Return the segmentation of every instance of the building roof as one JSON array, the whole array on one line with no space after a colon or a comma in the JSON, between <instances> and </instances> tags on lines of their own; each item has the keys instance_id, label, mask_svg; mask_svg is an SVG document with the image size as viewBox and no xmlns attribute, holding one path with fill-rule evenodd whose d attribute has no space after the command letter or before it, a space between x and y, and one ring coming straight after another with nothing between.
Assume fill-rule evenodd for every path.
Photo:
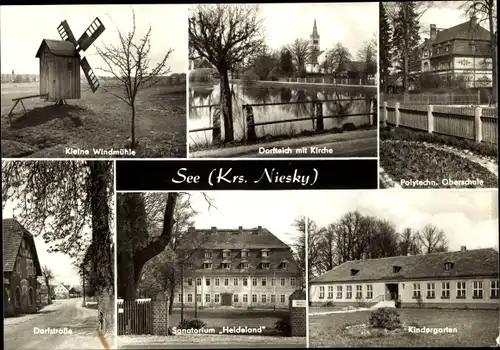
<instances>
[{"instance_id":1,"label":"building roof","mask_svg":"<svg viewBox=\"0 0 500 350\"><path fill-rule=\"evenodd\" d=\"M318 38L319 36L317 28L316 20L315 18L313 27L312 36L314 38Z\"/></svg>"},{"instance_id":2,"label":"building roof","mask_svg":"<svg viewBox=\"0 0 500 350\"><path fill-rule=\"evenodd\" d=\"M463 23L457 25L450 28L444 29L437 32L436 39L431 42L434 44L436 44L452 40L490 40L490 32L484 28L476 22L470 20Z\"/></svg>"},{"instance_id":3,"label":"building roof","mask_svg":"<svg viewBox=\"0 0 500 350\"><path fill-rule=\"evenodd\" d=\"M52 54L56 56L75 57L77 56L76 48L72 43L68 41L58 40L43 39L41 44L37 52L35 57L40 58L43 47L47 47Z\"/></svg>"},{"instance_id":4,"label":"building roof","mask_svg":"<svg viewBox=\"0 0 500 350\"><path fill-rule=\"evenodd\" d=\"M499 252L492 248L481 249L408 256L401 256L345 262L322 275L310 281L312 283L326 283L366 281L437 279L474 277L493 277L498 278L499 272ZM453 267L449 270L444 269L446 263L452 263ZM402 268L395 274L394 267ZM359 271L352 276L351 270Z\"/></svg>"},{"instance_id":5,"label":"building roof","mask_svg":"<svg viewBox=\"0 0 500 350\"><path fill-rule=\"evenodd\" d=\"M31 246L31 252L35 268L37 272L37 276L41 276L42 272L35 245L33 235L26 229L14 218L2 219L3 244L4 264L4 272L12 272L14 269L20 246L23 238L25 238L27 243Z\"/></svg>"},{"instance_id":6,"label":"building roof","mask_svg":"<svg viewBox=\"0 0 500 350\"><path fill-rule=\"evenodd\" d=\"M298 275L300 271L294 260L292 251L288 245L283 242L268 230L261 227L249 229L244 229L241 227L237 229L219 229L215 228L198 230L192 229L196 235L206 235L191 257L193 265L193 271L198 271L204 274L213 274L250 272L255 275L261 274L268 275L274 271L287 275ZM238 251L231 254L231 258L223 258L222 250ZM231 263L231 268L222 270L220 265L228 259ZM260 251L268 249L271 253L270 256L265 258L260 256ZM270 269L259 269L259 265L264 262L270 264ZM203 263L212 263L213 269L203 269ZM212 252L211 258L205 258L203 253L207 250ZM244 270L239 268L241 263L248 263L249 268ZM287 266L286 270L280 268L281 262L287 262ZM240 253L243 250L247 250L248 256L243 258Z\"/></svg>"}]
</instances>

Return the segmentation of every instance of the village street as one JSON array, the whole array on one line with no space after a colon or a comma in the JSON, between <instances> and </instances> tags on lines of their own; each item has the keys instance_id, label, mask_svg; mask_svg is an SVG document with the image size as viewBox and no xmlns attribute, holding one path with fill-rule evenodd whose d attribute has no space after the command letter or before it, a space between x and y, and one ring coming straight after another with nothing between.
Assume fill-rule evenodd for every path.
<instances>
[{"instance_id":1,"label":"village street","mask_svg":"<svg viewBox=\"0 0 500 350\"><path fill-rule=\"evenodd\" d=\"M97 334L97 310L93 309L82 308L82 298L72 298L74 299L55 300L53 304L45 307L36 314L25 315L18 317L4 318L4 348L8 350L49 349L103 349ZM62 329L66 328L72 332L71 334L36 334L35 329L46 330L47 328L64 330Z\"/></svg>"}]
</instances>

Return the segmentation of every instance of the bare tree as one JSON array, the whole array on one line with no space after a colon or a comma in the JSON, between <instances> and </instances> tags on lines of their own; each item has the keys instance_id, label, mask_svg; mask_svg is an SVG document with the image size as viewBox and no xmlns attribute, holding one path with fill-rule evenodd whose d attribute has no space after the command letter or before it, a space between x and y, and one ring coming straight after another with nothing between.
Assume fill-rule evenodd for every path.
<instances>
[{"instance_id":1,"label":"bare tree","mask_svg":"<svg viewBox=\"0 0 500 350\"><path fill-rule=\"evenodd\" d=\"M247 58L252 57L261 52L264 44L263 23L260 17L260 9L258 5L238 4L209 4L205 5L197 5L191 9L188 21L190 59L205 58L218 70L220 77L221 98L220 103L224 121L224 137L226 142L234 141L234 130L232 110L232 97L229 82L229 71L235 68Z\"/></svg>"},{"instance_id":2,"label":"bare tree","mask_svg":"<svg viewBox=\"0 0 500 350\"><path fill-rule=\"evenodd\" d=\"M466 1L461 7L465 12L466 15L470 16L475 15L478 19L478 24L485 22L487 22L490 35L490 49L492 60L492 97L491 104L497 104L498 94L497 88L498 84L497 67L497 32L497 1L493 0L474 0L472 1Z\"/></svg>"},{"instance_id":3,"label":"bare tree","mask_svg":"<svg viewBox=\"0 0 500 350\"><path fill-rule=\"evenodd\" d=\"M306 61L310 58L312 53L310 48L309 41L305 39L296 39L285 47L292 56L293 61L296 67L296 71L300 74L305 72Z\"/></svg>"},{"instance_id":4,"label":"bare tree","mask_svg":"<svg viewBox=\"0 0 500 350\"><path fill-rule=\"evenodd\" d=\"M399 235L399 255L416 255L421 254L420 241L418 236L418 232L414 232L411 228L405 228Z\"/></svg>"},{"instance_id":5,"label":"bare tree","mask_svg":"<svg viewBox=\"0 0 500 350\"><path fill-rule=\"evenodd\" d=\"M444 252L448 250L448 243L445 235L443 231L435 226L428 224L418 233L418 238L422 245L425 252L426 253Z\"/></svg>"},{"instance_id":6,"label":"bare tree","mask_svg":"<svg viewBox=\"0 0 500 350\"><path fill-rule=\"evenodd\" d=\"M105 85L103 89L110 94L118 98L128 105L131 109L131 124L130 147L135 149L136 145L135 125L136 115L136 99L140 91L147 89L155 85L159 82L161 76L167 75L170 71L170 67L167 67L167 61L173 50L170 48L159 62L153 67L150 66L151 62L151 26L142 38L137 38L135 13L132 8L132 28L130 32L126 33L122 31L116 26L120 41L119 45L101 44L101 47L96 47L97 52L107 66L98 68L100 70L112 76L110 78L104 77Z\"/></svg>"},{"instance_id":7,"label":"bare tree","mask_svg":"<svg viewBox=\"0 0 500 350\"><path fill-rule=\"evenodd\" d=\"M43 266L42 269L42 275L43 277L48 290L48 297L47 295L48 300L48 304L51 304L52 302L52 297L51 299L52 293L50 282L54 279L54 275L51 269L47 266Z\"/></svg>"},{"instance_id":8,"label":"bare tree","mask_svg":"<svg viewBox=\"0 0 500 350\"><path fill-rule=\"evenodd\" d=\"M376 73L377 67L377 41L376 35L371 39L364 42L362 46L357 53L357 59L360 61L365 62L366 66L366 72L368 75Z\"/></svg>"},{"instance_id":9,"label":"bare tree","mask_svg":"<svg viewBox=\"0 0 500 350\"><path fill-rule=\"evenodd\" d=\"M345 71L347 63L352 60L352 56L347 47L345 47L342 43L338 43L326 53L326 58L323 64L325 71L330 74L341 73Z\"/></svg>"}]
</instances>

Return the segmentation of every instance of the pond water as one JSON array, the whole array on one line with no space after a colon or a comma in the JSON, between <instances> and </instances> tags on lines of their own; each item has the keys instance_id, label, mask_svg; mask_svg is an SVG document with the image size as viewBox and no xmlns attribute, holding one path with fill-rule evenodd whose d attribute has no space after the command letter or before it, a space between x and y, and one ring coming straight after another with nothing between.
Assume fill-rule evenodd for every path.
<instances>
[{"instance_id":1,"label":"pond water","mask_svg":"<svg viewBox=\"0 0 500 350\"><path fill-rule=\"evenodd\" d=\"M340 128L348 123L358 126L368 124L371 118L367 115L357 116L347 116L351 114L370 113L369 98L376 98L376 89L357 88L317 87L276 87L246 86L232 83L234 136L236 142L245 139L246 127L245 115L242 106L246 104L260 104L290 102L302 102L320 100L336 100L323 103L323 116L330 116L342 115L342 117L324 119L324 129ZM190 87L189 107L189 130L211 127L214 108L198 106L218 105L220 98L220 85L215 85ZM312 103L301 103L299 104L291 104L253 107L254 121L257 123L280 120L307 118L312 116ZM255 126L257 137L284 135L293 135L315 130L315 120L306 120L302 121L289 121L281 123ZM212 130L189 132L189 145L212 143ZM221 115L221 133L224 138L224 130L223 119Z\"/></svg>"}]
</instances>

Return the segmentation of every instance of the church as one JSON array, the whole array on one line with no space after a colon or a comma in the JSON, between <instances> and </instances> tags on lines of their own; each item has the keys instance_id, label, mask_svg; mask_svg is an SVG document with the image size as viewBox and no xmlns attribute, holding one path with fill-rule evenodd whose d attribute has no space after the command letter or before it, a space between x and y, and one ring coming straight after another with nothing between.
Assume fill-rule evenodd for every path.
<instances>
[{"instance_id":1,"label":"church","mask_svg":"<svg viewBox=\"0 0 500 350\"><path fill-rule=\"evenodd\" d=\"M321 73L321 63L325 60L324 56L326 55L326 50L321 50L320 45L320 36L317 27L316 20L314 20L313 30L309 40L310 52L309 58L306 63L306 73Z\"/></svg>"}]
</instances>

